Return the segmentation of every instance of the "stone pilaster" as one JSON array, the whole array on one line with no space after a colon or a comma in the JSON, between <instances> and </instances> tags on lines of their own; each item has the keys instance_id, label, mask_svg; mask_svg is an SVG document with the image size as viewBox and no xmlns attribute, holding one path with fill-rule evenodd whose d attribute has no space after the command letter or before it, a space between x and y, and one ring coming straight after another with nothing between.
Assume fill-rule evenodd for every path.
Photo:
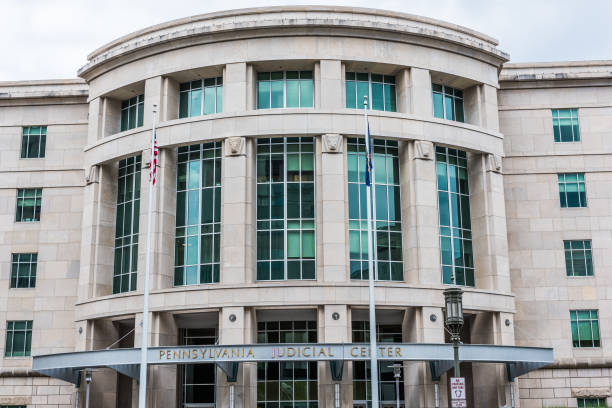
<instances>
[{"instance_id":1,"label":"stone pilaster","mask_svg":"<svg viewBox=\"0 0 612 408\"><path fill-rule=\"evenodd\" d=\"M412 113L412 86L410 73L409 69L406 68L399 71L396 75L397 103L397 111L403 113Z\"/></svg>"},{"instance_id":2,"label":"stone pilaster","mask_svg":"<svg viewBox=\"0 0 612 408\"><path fill-rule=\"evenodd\" d=\"M340 109L344 107L342 97L344 94L344 83L342 80L342 68L340 60L321 60L319 64L319 80L316 89L316 102L315 107L323 109Z\"/></svg>"},{"instance_id":3,"label":"stone pilaster","mask_svg":"<svg viewBox=\"0 0 612 408\"><path fill-rule=\"evenodd\" d=\"M484 83L481 87L482 101L481 107L482 115L482 126L491 131L499 131L499 115L497 95L497 89L490 85Z\"/></svg>"},{"instance_id":4,"label":"stone pilaster","mask_svg":"<svg viewBox=\"0 0 612 408\"><path fill-rule=\"evenodd\" d=\"M402 210L403 245L405 280L410 283L431 284L441 284L440 258L438 224L437 195L435 164L435 150L433 144L427 141L415 141L410 143L406 142L400 143L400 159Z\"/></svg>"},{"instance_id":5,"label":"stone pilaster","mask_svg":"<svg viewBox=\"0 0 612 408\"><path fill-rule=\"evenodd\" d=\"M241 112L246 110L247 105L247 64L243 62L239 63L227 64L224 71L223 96L223 112Z\"/></svg>"},{"instance_id":6,"label":"stone pilaster","mask_svg":"<svg viewBox=\"0 0 612 408\"><path fill-rule=\"evenodd\" d=\"M179 96L179 83L175 79L168 77L164 77L163 80L159 121L166 121L176 119L178 118Z\"/></svg>"},{"instance_id":7,"label":"stone pilaster","mask_svg":"<svg viewBox=\"0 0 612 408\"><path fill-rule=\"evenodd\" d=\"M87 183L83 190L84 200L81 242L81 257L79 279L79 290L78 294L80 301L95 297L108 295L112 293L112 283L114 254L114 240L117 175L116 165L110 164L95 166L89 169Z\"/></svg>"},{"instance_id":8,"label":"stone pilaster","mask_svg":"<svg viewBox=\"0 0 612 408\"><path fill-rule=\"evenodd\" d=\"M433 307L422 307L420 308L411 308L406 311L403 324L403 341L407 342L422 343L444 343L443 313L441 308ZM435 406L434 401L435 396L434 383L432 380L429 364L425 362L404 362L404 376L405 406L410 407L414 406L431 407ZM446 381L439 381L440 387L441 406L445 406L442 402L442 394L444 394L444 401L446 401ZM431 316L435 316L433 321Z\"/></svg>"},{"instance_id":9,"label":"stone pilaster","mask_svg":"<svg viewBox=\"0 0 612 408\"><path fill-rule=\"evenodd\" d=\"M232 345L254 343L251 334L253 330L250 310L240 307L224 307L219 315L219 344L226 345ZM240 363L237 380L234 384L235 400L235 408L243 408L249 405L248 401L254 391L256 391L256 364L250 363ZM227 374L221 369L217 367L217 405L224 407L229 406L230 384L227 380Z\"/></svg>"},{"instance_id":10,"label":"stone pilaster","mask_svg":"<svg viewBox=\"0 0 612 408\"><path fill-rule=\"evenodd\" d=\"M156 200L159 206L158 211L154 213L155 220L154 245L156 249L154 263L157 267L152 268L151 279L151 290L173 287L174 277L174 248L176 218L176 182L177 160L177 149L173 148L159 149L156 189ZM149 176L148 169L142 169L141 179L148 184ZM141 206L141 215L146 215L147 208ZM146 246L146 245L146 238L138 244ZM144 262L139 268L145 269Z\"/></svg>"},{"instance_id":11,"label":"stone pilaster","mask_svg":"<svg viewBox=\"0 0 612 408\"><path fill-rule=\"evenodd\" d=\"M253 194L251 162L254 158L252 142L240 137L232 137L225 140L224 151L224 158L222 162L222 212L221 217L222 221L221 242L221 274L220 279L221 283L243 283L254 277L252 271L254 262L250 259L253 254L252 243L253 221L252 198Z\"/></svg>"},{"instance_id":12,"label":"stone pilaster","mask_svg":"<svg viewBox=\"0 0 612 408\"><path fill-rule=\"evenodd\" d=\"M476 85L471 87L470 87L463 90L464 102L464 110L465 122L477 126L482 127L482 102L481 89L482 89L480 85Z\"/></svg>"},{"instance_id":13,"label":"stone pilaster","mask_svg":"<svg viewBox=\"0 0 612 408\"><path fill-rule=\"evenodd\" d=\"M409 112L421 117L428 118L433 117L431 82L431 78L429 70L412 67L410 70L410 80L411 98L410 96L411 108Z\"/></svg>"},{"instance_id":14,"label":"stone pilaster","mask_svg":"<svg viewBox=\"0 0 612 408\"><path fill-rule=\"evenodd\" d=\"M348 260L346 213L346 191L347 187L346 178L344 149L344 139L342 135L334 134L326 134L321 137L321 143L317 143L317 165L320 170L317 174L316 186L317 192L317 245L318 259L317 278L329 282L343 282L348 280Z\"/></svg>"},{"instance_id":15,"label":"stone pilaster","mask_svg":"<svg viewBox=\"0 0 612 408\"><path fill-rule=\"evenodd\" d=\"M319 321L323 323L323 327L320 323L319 328L322 332L319 336L319 342L332 343L351 343L350 321L349 318L350 314L347 305L324 305L319 311ZM331 407L335 398L335 382L332 378L329 362L319 362L318 366L319 370L319 401L329 402ZM342 381L340 383L340 406L351 406L353 398L352 377L349 368L349 361L344 362Z\"/></svg>"},{"instance_id":16,"label":"stone pilaster","mask_svg":"<svg viewBox=\"0 0 612 408\"><path fill-rule=\"evenodd\" d=\"M469 154L468 163L470 199L473 239L476 288L499 290L506 292L510 291L510 282L508 258L508 247L506 230L504 194L501 158L495 155Z\"/></svg>"},{"instance_id":17,"label":"stone pilaster","mask_svg":"<svg viewBox=\"0 0 612 408\"><path fill-rule=\"evenodd\" d=\"M145 81L144 100L144 109L143 126L146 128L152 126L153 110L155 105L159 114L162 104L163 78L164 77L158 76L156 77L150 78Z\"/></svg>"}]
</instances>

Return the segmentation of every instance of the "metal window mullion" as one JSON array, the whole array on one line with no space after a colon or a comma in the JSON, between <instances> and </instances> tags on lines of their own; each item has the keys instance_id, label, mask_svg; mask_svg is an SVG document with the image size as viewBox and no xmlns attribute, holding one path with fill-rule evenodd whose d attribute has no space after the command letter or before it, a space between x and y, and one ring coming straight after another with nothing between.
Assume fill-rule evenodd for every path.
<instances>
[{"instance_id":1,"label":"metal window mullion","mask_svg":"<svg viewBox=\"0 0 612 408\"><path fill-rule=\"evenodd\" d=\"M202 215L203 193L204 189L203 184L204 177L203 172L204 168L203 164L203 155L204 145L200 143L199 148L199 164L200 168L199 175L200 178L199 183L198 193L199 199L198 203L197 234L197 243L198 247L197 249L198 253L197 264L197 284L201 284L201 277L200 270L202 262L201 251L202 229ZM215 156L214 149L214 143L213 146L213 161ZM202 110L204 103L204 99L202 99ZM214 161L213 164L213 178L214 176ZM213 223L214 221L214 207L213 209ZM202 86L202 94L204 94L204 89ZM213 201L214 199L214 190L213 192ZM213 233L214 231L214 225L213 227ZM214 206L214 200L213 203Z\"/></svg>"},{"instance_id":2,"label":"metal window mullion","mask_svg":"<svg viewBox=\"0 0 612 408\"><path fill-rule=\"evenodd\" d=\"M283 136L283 234L284 244L283 253L284 275L284 280L287 280L288 273L287 272L288 264L287 257L288 259L287 232L288 225L287 208L287 143L287 139Z\"/></svg>"}]
</instances>

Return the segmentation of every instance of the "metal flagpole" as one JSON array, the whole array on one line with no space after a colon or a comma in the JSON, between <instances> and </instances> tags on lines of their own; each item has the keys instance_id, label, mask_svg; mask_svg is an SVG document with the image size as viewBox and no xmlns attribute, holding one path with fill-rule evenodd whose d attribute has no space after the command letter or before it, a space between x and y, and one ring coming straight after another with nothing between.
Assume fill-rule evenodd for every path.
<instances>
[{"instance_id":1,"label":"metal flagpole","mask_svg":"<svg viewBox=\"0 0 612 408\"><path fill-rule=\"evenodd\" d=\"M148 319L149 307L149 280L151 261L152 210L154 194L154 179L153 172L155 171L154 166L156 166L155 153L156 145L155 141L156 107L154 104L152 129L150 169L149 192L146 251L146 260L143 302L142 332L141 349L140 375L139 388L139 399L138 397L139 408L146 408L147 370L148 338L148 327L149 323Z\"/></svg>"},{"instance_id":2,"label":"metal flagpole","mask_svg":"<svg viewBox=\"0 0 612 408\"><path fill-rule=\"evenodd\" d=\"M372 151L370 143L370 136L367 112L368 108L368 99L365 95L364 100L365 140L366 154L366 190L367 216L368 256L369 294L369 317L370 339L370 359L372 407L379 408L377 351L376 338L375 294L374 288L375 268L373 260L374 256L372 224L372 190L371 185L373 180Z\"/></svg>"}]
</instances>

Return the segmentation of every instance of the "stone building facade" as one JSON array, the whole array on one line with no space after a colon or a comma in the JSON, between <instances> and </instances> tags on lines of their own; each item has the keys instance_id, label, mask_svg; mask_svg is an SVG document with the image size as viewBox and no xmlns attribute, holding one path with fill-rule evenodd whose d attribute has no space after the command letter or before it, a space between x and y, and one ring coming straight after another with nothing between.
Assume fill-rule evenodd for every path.
<instances>
[{"instance_id":1,"label":"stone building facade","mask_svg":"<svg viewBox=\"0 0 612 408\"><path fill-rule=\"evenodd\" d=\"M376 297L380 342L445 344L443 289L454 282L464 288L464 344L554 347L555 363L510 382L504 364L463 363L469 407L601 406L611 399L612 289L607 249L612 247L612 119L612 62L512 64L493 38L456 25L417 16L377 10L317 6L248 9L195 16L140 30L93 51L75 80L0 82L0 326L0 406L67 407L84 403L84 381L78 386L33 372L31 356L140 346L152 125L156 121L159 159L153 206L150 336L151 346L365 342L368 317L367 246L363 242L363 96L369 96L369 124L374 143L378 269ZM239 366L233 403L238 407L335 407L335 382L325 361L299 363L244 363ZM228 406L230 386L222 370L211 364L152 366L149 371L149 405L157 407ZM450 406L447 384L450 371L437 380L426 362L404 362L399 399L405 407ZM90 402L93 407L137 406L137 381L108 367L93 369ZM347 363L339 388L339 406L366 407L369 401L365 362ZM381 364L381 396L385 406L394 406L397 397L388 364Z\"/></svg>"}]
</instances>

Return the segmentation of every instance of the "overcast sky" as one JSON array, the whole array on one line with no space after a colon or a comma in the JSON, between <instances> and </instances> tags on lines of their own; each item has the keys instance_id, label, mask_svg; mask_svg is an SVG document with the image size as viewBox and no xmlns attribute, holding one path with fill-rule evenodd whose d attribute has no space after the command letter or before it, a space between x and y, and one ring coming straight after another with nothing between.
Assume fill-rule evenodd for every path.
<instances>
[{"instance_id":1,"label":"overcast sky","mask_svg":"<svg viewBox=\"0 0 612 408\"><path fill-rule=\"evenodd\" d=\"M0 0L0 81L34 79L75 78L77 69L85 64L88 53L120 36L151 25L177 18L220 10L270 5L303 4L325 4L370 7L406 12L441 19L477 30L498 39L500 49L510 54L512 62L599 59L612 59L612 0L351 0L330 0L326 1L288 0L272 1L250 0Z\"/></svg>"}]
</instances>

